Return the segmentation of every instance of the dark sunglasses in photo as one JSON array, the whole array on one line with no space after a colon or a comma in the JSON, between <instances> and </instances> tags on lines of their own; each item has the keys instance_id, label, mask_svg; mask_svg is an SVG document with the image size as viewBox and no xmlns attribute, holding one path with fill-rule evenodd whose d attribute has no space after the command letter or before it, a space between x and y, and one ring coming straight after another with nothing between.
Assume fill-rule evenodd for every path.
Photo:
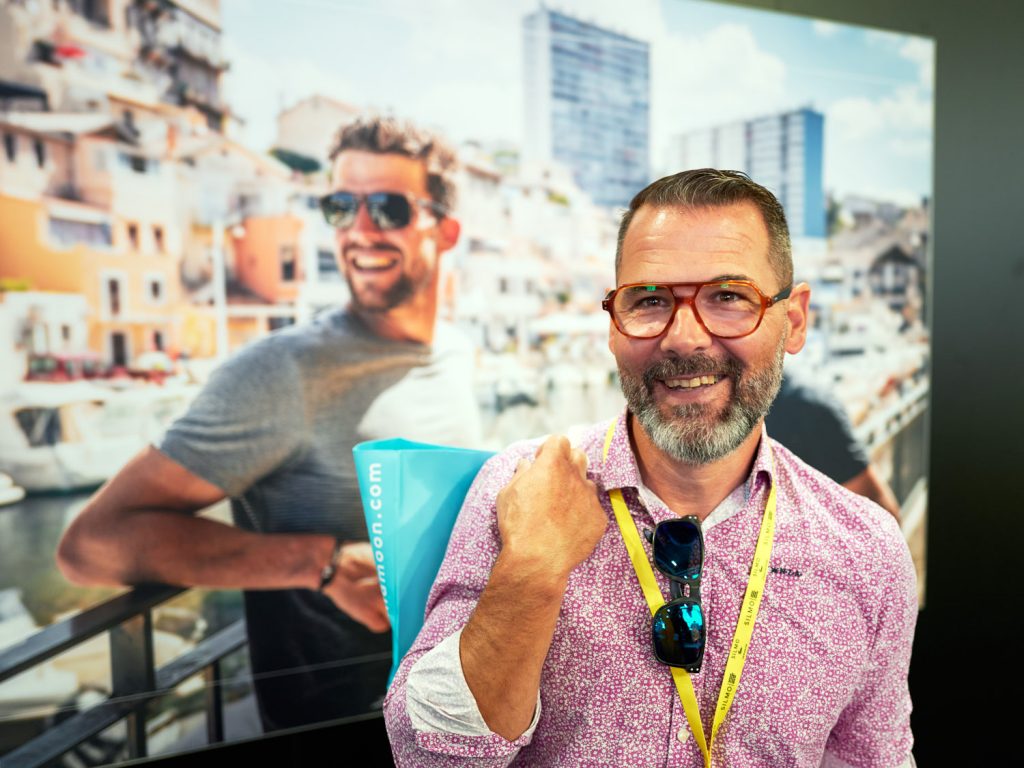
<instances>
[{"instance_id":1,"label":"dark sunglasses in photo","mask_svg":"<svg viewBox=\"0 0 1024 768\"><path fill-rule=\"evenodd\" d=\"M662 663L696 673L701 670L707 630L700 599L700 584L703 561L704 543L698 517L692 516L660 522L652 532L646 532L652 547L653 560L656 568L670 579L672 599L657 610L652 621L652 639L656 658Z\"/></svg>"},{"instance_id":2,"label":"dark sunglasses in photo","mask_svg":"<svg viewBox=\"0 0 1024 768\"><path fill-rule=\"evenodd\" d=\"M444 207L430 200L417 198L396 192L376 192L365 194L343 191L335 191L320 198L320 207L328 224L339 229L347 229L353 226L358 215L359 207L365 203L369 217L376 228L383 230L403 229L411 223L416 206L427 208L438 218L444 217L447 212Z\"/></svg>"}]
</instances>

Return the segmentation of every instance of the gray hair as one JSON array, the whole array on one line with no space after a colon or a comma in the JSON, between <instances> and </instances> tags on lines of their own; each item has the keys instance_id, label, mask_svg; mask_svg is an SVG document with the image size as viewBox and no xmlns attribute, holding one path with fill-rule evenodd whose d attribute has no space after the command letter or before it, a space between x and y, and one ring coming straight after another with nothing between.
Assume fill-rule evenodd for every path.
<instances>
[{"instance_id":1,"label":"gray hair","mask_svg":"<svg viewBox=\"0 0 1024 768\"><path fill-rule=\"evenodd\" d=\"M618 233L615 266L616 275L620 272L623 243L634 214L643 206L697 209L718 207L746 201L752 202L761 212L769 237L769 262L783 288L791 284L793 279L792 251L788 228L783 207L772 192L751 180L746 174L738 171L703 168L684 171L655 181L639 192L632 200L622 217Z\"/></svg>"}]
</instances>

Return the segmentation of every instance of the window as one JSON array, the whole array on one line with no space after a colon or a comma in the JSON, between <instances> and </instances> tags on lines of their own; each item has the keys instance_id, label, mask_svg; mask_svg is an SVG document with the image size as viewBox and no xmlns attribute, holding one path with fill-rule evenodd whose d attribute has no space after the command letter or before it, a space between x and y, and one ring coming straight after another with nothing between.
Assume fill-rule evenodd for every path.
<instances>
[{"instance_id":1,"label":"window","mask_svg":"<svg viewBox=\"0 0 1024 768\"><path fill-rule=\"evenodd\" d=\"M55 217L50 217L49 222L49 235L52 242L59 247L69 247L80 243L92 246L110 246L112 241L110 224L103 222L86 222Z\"/></svg>"},{"instance_id":2,"label":"window","mask_svg":"<svg viewBox=\"0 0 1024 768\"><path fill-rule=\"evenodd\" d=\"M296 270L295 247L290 245L286 245L280 247L281 275L282 281L294 281L296 278Z\"/></svg>"},{"instance_id":3,"label":"window","mask_svg":"<svg viewBox=\"0 0 1024 768\"><path fill-rule=\"evenodd\" d=\"M17 136L10 133L4 133L4 146L5 152L8 162L15 162L17 154Z\"/></svg>"},{"instance_id":4,"label":"window","mask_svg":"<svg viewBox=\"0 0 1024 768\"><path fill-rule=\"evenodd\" d=\"M164 341L163 332L158 330L153 330L153 346L156 351L164 351Z\"/></svg>"},{"instance_id":5,"label":"window","mask_svg":"<svg viewBox=\"0 0 1024 768\"><path fill-rule=\"evenodd\" d=\"M119 152L118 155L121 164L135 173L141 174L145 174L151 170L155 171L157 165L156 161L149 161L146 157Z\"/></svg>"},{"instance_id":6,"label":"window","mask_svg":"<svg viewBox=\"0 0 1024 768\"><path fill-rule=\"evenodd\" d=\"M46 147L42 140L36 138L33 143L34 150L38 167L41 169L45 167L46 163Z\"/></svg>"},{"instance_id":7,"label":"window","mask_svg":"<svg viewBox=\"0 0 1024 768\"><path fill-rule=\"evenodd\" d=\"M121 332L111 332L110 337L111 360L114 366L119 367L126 367L129 359L127 338L125 334Z\"/></svg>"},{"instance_id":8,"label":"window","mask_svg":"<svg viewBox=\"0 0 1024 768\"><path fill-rule=\"evenodd\" d=\"M121 288L120 281L115 278L108 278L107 283L107 293L108 305L111 315L119 315L121 312Z\"/></svg>"},{"instance_id":9,"label":"window","mask_svg":"<svg viewBox=\"0 0 1024 768\"><path fill-rule=\"evenodd\" d=\"M67 324L63 324L60 326L61 330L61 337L64 342L70 341L71 337L71 326Z\"/></svg>"},{"instance_id":10,"label":"window","mask_svg":"<svg viewBox=\"0 0 1024 768\"><path fill-rule=\"evenodd\" d=\"M137 223L129 223L127 226L127 233L131 250L136 251L139 249L139 231Z\"/></svg>"},{"instance_id":11,"label":"window","mask_svg":"<svg viewBox=\"0 0 1024 768\"><path fill-rule=\"evenodd\" d=\"M293 325L295 323L295 319L291 317L272 317L268 319L268 330L273 331Z\"/></svg>"},{"instance_id":12,"label":"window","mask_svg":"<svg viewBox=\"0 0 1024 768\"><path fill-rule=\"evenodd\" d=\"M143 275L143 290L142 297L145 302L150 305L163 305L167 299L167 283L166 276L158 272L151 272Z\"/></svg>"},{"instance_id":13,"label":"window","mask_svg":"<svg viewBox=\"0 0 1024 768\"><path fill-rule=\"evenodd\" d=\"M325 249L318 249L317 253L318 269L319 279L327 281L335 281L340 280L340 275L338 267L333 251Z\"/></svg>"},{"instance_id":14,"label":"window","mask_svg":"<svg viewBox=\"0 0 1024 768\"><path fill-rule=\"evenodd\" d=\"M163 228L160 226L153 226L153 235L156 248L158 252L165 253L165 245Z\"/></svg>"}]
</instances>

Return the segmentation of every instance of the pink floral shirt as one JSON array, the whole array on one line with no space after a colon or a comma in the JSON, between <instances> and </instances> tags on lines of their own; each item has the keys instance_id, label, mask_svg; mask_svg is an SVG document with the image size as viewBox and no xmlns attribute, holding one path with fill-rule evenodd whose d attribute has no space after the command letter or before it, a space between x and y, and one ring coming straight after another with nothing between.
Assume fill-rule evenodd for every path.
<instances>
[{"instance_id":1,"label":"pink floral shirt","mask_svg":"<svg viewBox=\"0 0 1024 768\"><path fill-rule=\"evenodd\" d=\"M917 609L915 570L896 520L875 504L842 488L773 441L774 475L763 438L749 479L703 522L706 551L700 592L709 630L702 672L691 676L708 738L770 483L777 484L776 532L765 590L736 699L714 742L714 766L900 766L911 760L910 702L907 676ZM518 443L486 464L467 496L429 600L424 627L402 663L385 700L385 717L396 765L420 768L448 766L704 766L700 750L691 734L668 668L654 660L650 637L651 618L613 516L606 491L620 487L639 529L649 529L675 514L643 488L622 415L605 462L601 455L608 422L594 425L576 445L586 452L610 524L592 555L571 574L541 682L539 718L523 736L511 742L491 732L475 735L414 726L407 710L407 678L419 658L466 625L501 546L495 519L495 495L512 477L518 458L534 454L538 441ZM450 676L468 693L456 655ZM669 595L667 580L655 570L663 595Z\"/></svg>"}]
</instances>

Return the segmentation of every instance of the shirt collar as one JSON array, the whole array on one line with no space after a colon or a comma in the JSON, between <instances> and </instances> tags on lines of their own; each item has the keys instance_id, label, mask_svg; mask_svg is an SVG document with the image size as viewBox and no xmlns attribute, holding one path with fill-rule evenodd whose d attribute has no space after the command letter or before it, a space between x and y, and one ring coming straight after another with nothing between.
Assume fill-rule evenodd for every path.
<instances>
[{"instance_id":1,"label":"shirt collar","mask_svg":"<svg viewBox=\"0 0 1024 768\"><path fill-rule=\"evenodd\" d=\"M607 454L607 458L601 461L604 449L604 434L599 444L597 461L591 464L599 468L591 474L596 483L606 491L618 488L638 488L642 481L628 434L628 409L624 409L617 419L615 428ZM748 501L752 495L762 486L767 488L775 479L773 464L769 447L770 443L763 421L761 427L761 437L751 472L744 484L744 501Z\"/></svg>"}]
</instances>

